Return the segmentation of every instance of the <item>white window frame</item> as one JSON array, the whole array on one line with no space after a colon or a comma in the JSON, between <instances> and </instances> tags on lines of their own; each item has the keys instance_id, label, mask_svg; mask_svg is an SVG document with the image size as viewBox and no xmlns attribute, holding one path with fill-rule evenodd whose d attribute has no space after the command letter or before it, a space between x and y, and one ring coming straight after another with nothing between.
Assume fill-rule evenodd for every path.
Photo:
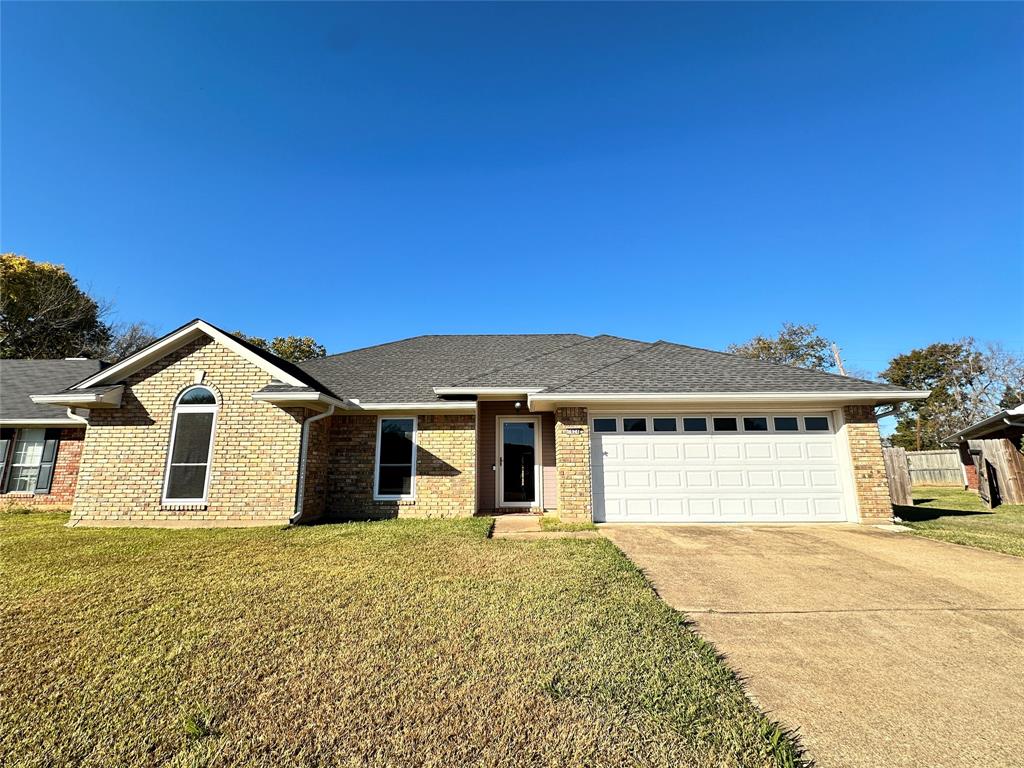
<instances>
[{"instance_id":1,"label":"white window frame","mask_svg":"<svg viewBox=\"0 0 1024 768\"><path fill-rule=\"evenodd\" d=\"M381 415L378 419L377 427L373 484L373 500L378 501L392 501L415 500L416 496L418 434L418 417L414 415L406 416L393 415L389 416ZM384 420L412 420L412 449L410 494L383 495L378 492L379 484L382 425ZM402 464L389 464L384 466L406 466Z\"/></svg>"},{"instance_id":2,"label":"white window frame","mask_svg":"<svg viewBox=\"0 0 1024 768\"><path fill-rule=\"evenodd\" d=\"M220 402L217 392L207 385L192 385L181 391L175 401L172 420L172 427L168 447L161 503L165 505L206 505L208 501L209 489L212 473L213 453ZM169 498L167 494L169 489L169 481L179 416L182 412L188 414L201 413L213 413L213 418L207 456L203 495L201 498ZM203 389L211 392L215 400L215 404L180 404L186 393L197 389ZM174 466L202 466L199 464L178 464Z\"/></svg>"},{"instance_id":3,"label":"white window frame","mask_svg":"<svg viewBox=\"0 0 1024 768\"><path fill-rule=\"evenodd\" d=\"M38 484L39 470L42 464L42 457L45 451L46 443L46 428L20 428L15 430L13 439L9 449L10 460L6 463L4 485L3 493L26 494L34 494ZM39 459L35 464L15 463L15 457L17 453L17 448L23 434L32 431L42 432L43 436ZM36 476L31 488L24 490L16 490L10 487L15 468L36 468Z\"/></svg>"}]
</instances>

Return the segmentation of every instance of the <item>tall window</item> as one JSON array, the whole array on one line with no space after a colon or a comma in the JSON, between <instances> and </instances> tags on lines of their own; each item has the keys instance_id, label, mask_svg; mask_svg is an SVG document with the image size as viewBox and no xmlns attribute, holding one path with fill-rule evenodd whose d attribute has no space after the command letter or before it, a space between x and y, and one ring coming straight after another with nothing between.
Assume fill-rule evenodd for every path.
<instances>
[{"instance_id":1,"label":"tall window","mask_svg":"<svg viewBox=\"0 0 1024 768\"><path fill-rule=\"evenodd\" d=\"M218 406L213 392L206 387L196 386L184 391L177 401L174 412L164 494L164 502L206 504L215 420Z\"/></svg>"},{"instance_id":2,"label":"tall window","mask_svg":"<svg viewBox=\"0 0 1024 768\"><path fill-rule=\"evenodd\" d=\"M46 433L46 429L23 429L18 431L12 455L7 488L8 492L24 492L31 493L35 491L42 459Z\"/></svg>"},{"instance_id":3,"label":"tall window","mask_svg":"<svg viewBox=\"0 0 1024 768\"><path fill-rule=\"evenodd\" d=\"M415 498L415 440L416 422L414 418L383 418L379 419L376 461L375 499L402 499Z\"/></svg>"}]
</instances>

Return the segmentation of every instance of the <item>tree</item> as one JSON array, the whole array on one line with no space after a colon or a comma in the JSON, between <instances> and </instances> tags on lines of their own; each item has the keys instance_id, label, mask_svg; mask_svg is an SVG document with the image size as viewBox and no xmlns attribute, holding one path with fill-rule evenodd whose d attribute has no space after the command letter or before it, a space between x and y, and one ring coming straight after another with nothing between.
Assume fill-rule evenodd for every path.
<instances>
[{"instance_id":1,"label":"tree","mask_svg":"<svg viewBox=\"0 0 1024 768\"><path fill-rule=\"evenodd\" d=\"M111 337L103 357L105 361L112 362L121 360L148 346L159 338L152 326L143 322L119 323L110 326Z\"/></svg>"},{"instance_id":2,"label":"tree","mask_svg":"<svg viewBox=\"0 0 1024 768\"><path fill-rule=\"evenodd\" d=\"M836 366L830 349L831 341L817 334L817 326L813 324L795 324L786 322L776 337L757 336L742 344L734 344L727 347L728 352L749 358L823 371L832 371Z\"/></svg>"},{"instance_id":3,"label":"tree","mask_svg":"<svg viewBox=\"0 0 1024 768\"><path fill-rule=\"evenodd\" d=\"M110 307L96 301L83 291L63 266L29 259L12 253L0 254L0 358L37 358L94 357L103 353L110 340L110 331L103 319Z\"/></svg>"},{"instance_id":4,"label":"tree","mask_svg":"<svg viewBox=\"0 0 1024 768\"><path fill-rule=\"evenodd\" d=\"M914 450L941 448L941 439L1024 399L1024 356L996 344L978 345L973 338L968 337L955 342L933 344L895 357L881 376L891 383L914 389L932 389L929 399L900 405L897 414L897 429L893 439L894 445Z\"/></svg>"},{"instance_id":5,"label":"tree","mask_svg":"<svg viewBox=\"0 0 1024 768\"><path fill-rule=\"evenodd\" d=\"M261 349L268 351L286 360L296 363L312 359L326 357L326 348L308 336L295 336L275 337L270 341L260 337L249 336L240 331L234 331L234 335Z\"/></svg>"}]
</instances>

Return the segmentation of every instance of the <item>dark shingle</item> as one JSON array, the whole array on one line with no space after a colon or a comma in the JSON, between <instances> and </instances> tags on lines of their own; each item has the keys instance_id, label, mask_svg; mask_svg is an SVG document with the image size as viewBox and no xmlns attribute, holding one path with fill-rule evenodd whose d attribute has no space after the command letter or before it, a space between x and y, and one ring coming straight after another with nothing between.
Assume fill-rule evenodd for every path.
<instances>
[{"instance_id":1,"label":"dark shingle","mask_svg":"<svg viewBox=\"0 0 1024 768\"><path fill-rule=\"evenodd\" d=\"M592 394L633 393L794 392L816 392L906 391L899 387L817 371L750 359L730 354L660 341L611 365L594 369L548 390L554 392Z\"/></svg>"},{"instance_id":2,"label":"dark shingle","mask_svg":"<svg viewBox=\"0 0 1024 768\"><path fill-rule=\"evenodd\" d=\"M588 337L572 334L530 335L464 335L422 336L304 362L299 367L340 396L359 399L363 402L427 402L437 400L432 387L453 385L475 375L585 341Z\"/></svg>"},{"instance_id":3,"label":"dark shingle","mask_svg":"<svg viewBox=\"0 0 1024 768\"><path fill-rule=\"evenodd\" d=\"M28 419L44 419L67 418L64 407L34 404L29 396L33 394L56 393L98 372L104 364L97 360L44 360L2 359L0 363L0 421L12 421Z\"/></svg>"}]
</instances>

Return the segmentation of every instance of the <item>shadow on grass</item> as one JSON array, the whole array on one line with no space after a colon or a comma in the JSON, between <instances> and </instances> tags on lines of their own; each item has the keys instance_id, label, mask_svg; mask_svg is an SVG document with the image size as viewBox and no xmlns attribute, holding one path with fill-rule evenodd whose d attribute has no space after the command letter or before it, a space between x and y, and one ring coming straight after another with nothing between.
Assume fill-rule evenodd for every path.
<instances>
[{"instance_id":1,"label":"shadow on grass","mask_svg":"<svg viewBox=\"0 0 1024 768\"><path fill-rule=\"evenodd\" d=\"M907 522L920 522L929 521L945 517L951 517L989 515L994 513L984 510L965 510L934 508L929 508L918 506L903 506L897 505L893 507L895 515Z\"/></svg>"}]
</instances>

